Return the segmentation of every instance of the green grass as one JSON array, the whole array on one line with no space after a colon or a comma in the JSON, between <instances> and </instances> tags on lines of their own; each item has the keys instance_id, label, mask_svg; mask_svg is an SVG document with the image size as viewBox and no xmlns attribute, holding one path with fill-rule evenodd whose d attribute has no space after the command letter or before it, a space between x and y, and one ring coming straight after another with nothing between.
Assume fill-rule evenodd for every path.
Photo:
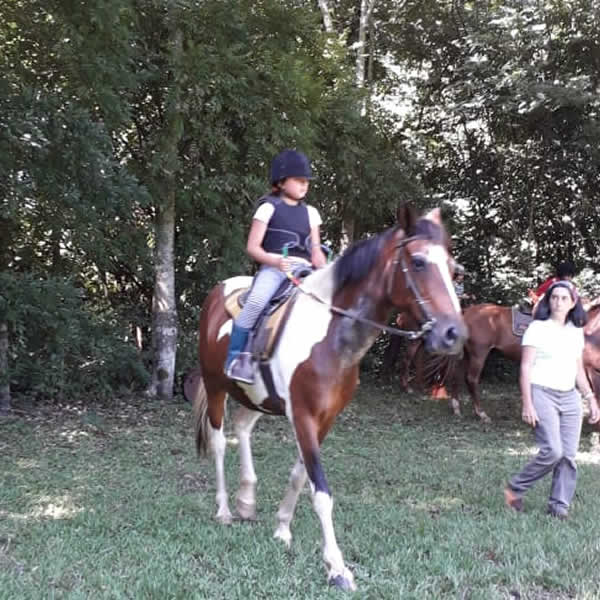
<instances>
[{"instance_id":1,"label":"green grass","mask_svg":"<svg viewBox=\"0 0 600 600\"><path fill-rule=\"evenodd\" d=\"M215 522L213 460L194 457L189 405L164 404L138 399L108 407L77 405L59 408L18 406L17 417L0 422L0 599L57 598L143 598L170 599L339 598L345 594L328 587L322 562L320 528L307 491L302 494L292 528L294 536L291 551L272 538L276 512L296 453L288 421L267 417L260 419L253 438L258 485L258 522L221 526ZM365 384L335 425L323 448L323 460L335 501L334 518L339 545L357 581L356 598L579 599L600 598L600 502L600 452L595 435L586 427L582 438L577 495L568 522L559 522L544 515L549 479L537 485L527 496L525 514L513 514L503 507L502 486L534 449L531 434L519 423L516 386L484 387L484 406L494 421L490 426L477 422L466 405L463 419L452 418L444 404L415 395L402 395L391 388ZM226 460L231 497L237 484L237 448L230 444Z\"/></svg>"}]
</instances>

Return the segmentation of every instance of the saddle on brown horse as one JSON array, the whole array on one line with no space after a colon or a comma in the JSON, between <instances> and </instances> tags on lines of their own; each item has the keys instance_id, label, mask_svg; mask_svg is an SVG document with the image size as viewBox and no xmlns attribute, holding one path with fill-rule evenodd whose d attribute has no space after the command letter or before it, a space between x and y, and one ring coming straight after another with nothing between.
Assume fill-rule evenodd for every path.
<instances>
[{"instance_id":1,"label":"saddle on brown horse","mask_svg":"<svg viewBox=\"0 0 600 600\"><path fill-rule=\"evenodd\" d=\"M526 329L533 319L533 316L531 312L524 312L521 306L512 306L512 331L515 336L522 337Z\"/></svg>"}]
</instances>

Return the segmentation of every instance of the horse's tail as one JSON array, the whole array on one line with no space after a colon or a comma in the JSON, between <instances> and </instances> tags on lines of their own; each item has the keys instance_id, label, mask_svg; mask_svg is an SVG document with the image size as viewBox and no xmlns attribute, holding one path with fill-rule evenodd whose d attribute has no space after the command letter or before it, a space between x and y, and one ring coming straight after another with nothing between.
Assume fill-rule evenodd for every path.
<instances>
[{"instance_id":1,"label":"horse's tail","mask_svg":"<svg viewBox=\"0 0 600 600\"><path fill-rule=\"evenodd\" d=\"M208 398L206 389L200 369L198 368L190 372L186 378L184 385L184 393L186 397L192 404L193 411L196 449L199 456L205 456L208 452L208 429L209 425L208 412Z\"/></svg>"},{"instance_id":2,"label":"horse's tail","mask_svg":"<svg viewBox=\"0 0 600 600\"><path fill-rule=\"evenodd\" d=\"M448 387L452 392L457 386L457 372L461 358L454 355L431 355L427 357L424 378L428 385L433 386L441 386Z\"/></svg>"}]
</instances>

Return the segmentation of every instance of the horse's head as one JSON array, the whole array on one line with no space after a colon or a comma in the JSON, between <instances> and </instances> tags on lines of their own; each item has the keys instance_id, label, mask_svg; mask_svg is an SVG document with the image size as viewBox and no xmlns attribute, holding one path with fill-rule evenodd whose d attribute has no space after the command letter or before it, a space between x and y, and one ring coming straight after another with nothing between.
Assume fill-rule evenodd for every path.
<instances>
[{"instance_id":1,"label":"horse's head","mask_svg":"<svg viewBox=\"0 0 600 600\"><path fill-rule=\"evenodd\" d=\"M409 207L405 207L397 214L400 227L394 234L391 250L390 267L392 274L387 284L389 299L396 308L411 315L421 328L425 329L425 345L430 352L451 354L459 353L467 337L467 329L462 316L460 305L453 286L455 263L451 255L449 238L442 223L440 210L436 208L419 219Z\"/></svg>"}]
</instances>

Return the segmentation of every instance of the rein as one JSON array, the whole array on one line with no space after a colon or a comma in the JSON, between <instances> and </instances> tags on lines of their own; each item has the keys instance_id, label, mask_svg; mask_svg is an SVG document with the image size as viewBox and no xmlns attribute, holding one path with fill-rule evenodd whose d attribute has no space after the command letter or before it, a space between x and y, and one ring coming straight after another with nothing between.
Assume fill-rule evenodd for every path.
<instances>
[{"instance_id":1,"label":"rein","mask_svg":"<svg viewBox=\"0 0 600 600\"><path fill-rule=\"evenodd\" d=\"M436 321L429 313L426 308L427 301L423 299L416 286L404 259L401 254L402 248L408 243L416 239L420 239L420 236L415 236L402 240L397 246L399 258L394 261L395 264L399 264L404 274L407 287L413 295L425 318L419 330L403 330L380 323L354 313L345 309L340 308L324 300L312 292L306 291L302 286L300 280L288 273L288 278L301 292L322 304L329 307L331 312L344 316L358 322L368 325L395 336L403 337L412 340L420 339L424 335L431 330ZM390 296L391 290L391 283L387 291L388 296Z\"/></svg>"}]
</instances>

